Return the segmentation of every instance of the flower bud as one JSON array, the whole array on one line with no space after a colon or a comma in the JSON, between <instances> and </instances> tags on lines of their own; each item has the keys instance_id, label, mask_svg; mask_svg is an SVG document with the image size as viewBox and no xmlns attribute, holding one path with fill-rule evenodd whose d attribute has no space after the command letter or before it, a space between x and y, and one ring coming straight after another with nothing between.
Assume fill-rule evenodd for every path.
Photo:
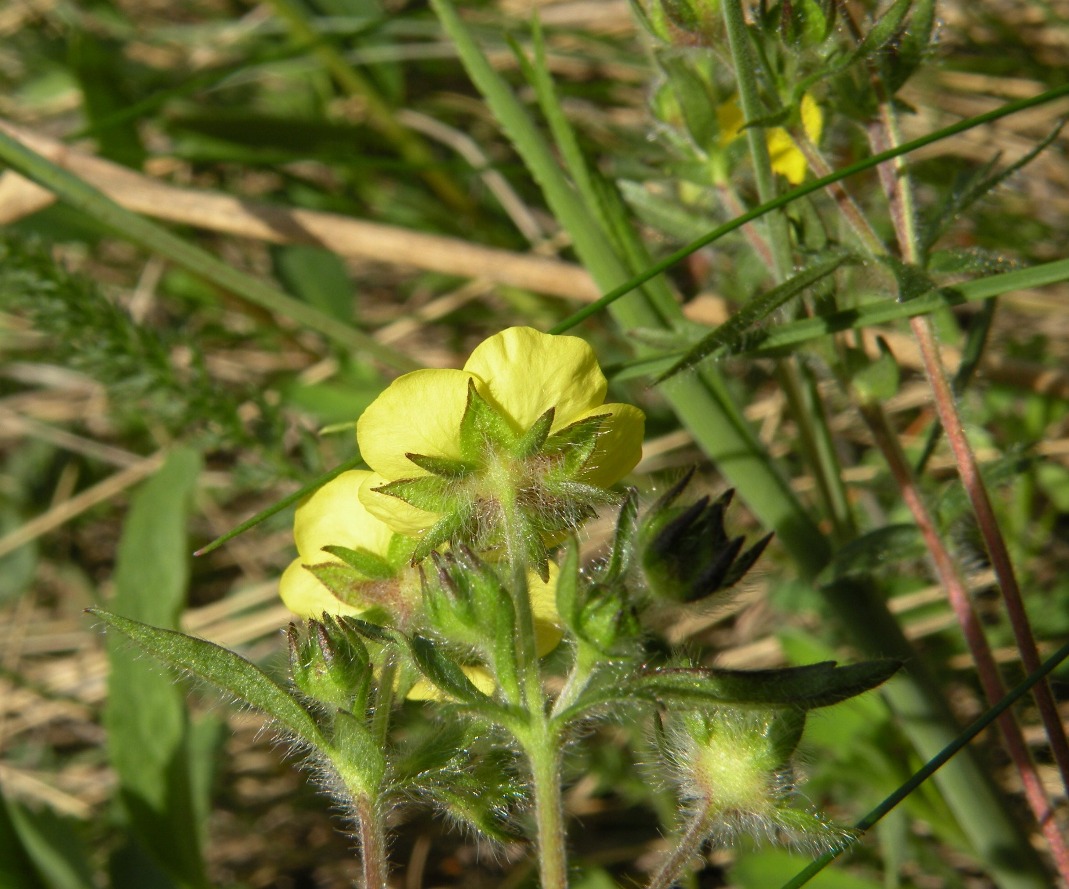
<instances>
[{"instance_id":1,"label":"flower bud","mask_svg":"<svg viewBox=\"0 0 1069 889\"><path fill-rule=\"evenodd\" d=\"M343 619L324 613L322 621L312 620L307 621L307 634L303 638L294 624L290 624L287 633L290 650L291 671L294 682L303 694L320 703L339 710L360 710L367 699L372 673L368 652L355 630Z\"/></svg>"},{"instance_id":2,"label":"flower bud","mask_svg":"<svg viewBox=\"0 0 1069 889\"><path fill-rule=\"evenodd\" d=\"M733 496L731 489L711 503L707 496L686 507L673 505L694 473L690 473L660 499L643 520L638 535L641 564L646 581L655 598L692 603L736 584L753 565L771 539L769 534L743 553L744 537L728 538L724 526L724 513Z\"/></svg>"}]
</instances>

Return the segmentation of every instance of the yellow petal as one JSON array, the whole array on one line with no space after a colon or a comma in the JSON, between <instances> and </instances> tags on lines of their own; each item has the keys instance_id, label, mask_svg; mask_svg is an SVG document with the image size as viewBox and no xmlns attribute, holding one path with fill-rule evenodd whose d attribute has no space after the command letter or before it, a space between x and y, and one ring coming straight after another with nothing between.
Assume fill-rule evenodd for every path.
<instances>
[{"instance_id":1,"label":"yellow petal","mask_svg":"<svg viewBox=\"0 0 1069 889\"><path fill-rule=\"evenodd\" d=\"M579 414L603 403L608 386L592 348L583 340L575 337L548 335L528 327L514 327L488 338L475 349L463 369L477 376L482 383L480 393L515 422L517 429L526 430L550 407L556 408L552 432L567 425Z\"/></svg>"},{"instance_id":2,"label":"yellow petal","mask_svg":"<svg viewBox=\"0 0 1069 889\"><path fill-rule=\"evenodd\" d=\"M376 473L366 473L366 477L359 491L360 501L369 514L395 532L414 536L424 531L436 522L439 516L413 506L397 497L375 491L374 488L387 483L387 479Z\"/></svg>"},{"instance_id":3,"label":"yellow petal","mask_svg":"<svg viewBox=\"0 0 1069 889\"><path fill-rule=\"evenodd\" d=\"M644 429L644 413L633 405L613 403L590 410L580 416L610 415L601 428L592 457L580 475L580 481L607 488L622 478L635 467L641 458Z\"/></svg>"},{"instance_id":4,"label":"yellow petal","mask_svg":"<svg viewBox=\"0 0 1069 889\"><path fill-rule=\"evenodd\" d=\"M733 98L719 105L716 112L720 132L719 137L720 146L725 147L740 136L744 120L743 113L737 101Z\"/></svg>"},{"instance_id":5,"label":"yellow petal","mask_svg":"<svg viewBox=\"0 0 1069 889\"><path fill-rule=\"evenodd\" d=\"M800 112L804 130L809 139L815 143L819 141L823 131L823 113L818 103L808 93L803 96L800 105Z\"/></svg>"},{"instance_id":6,"label":"yellow petal","mask_svg":"<svg viewBox=\"0 0 1069 889\"><path fill-rule=\"evenodd\" d=\"M406 697L411 700L430 701L448 700L446 696L435 686L423 677L417 680L409 691ZM484 667L478 666L466 666L461 668L467 677L476 687L480 691L488 695L492 695L496 687L494 679Z\"/></svg>"},{"instance_id":7,"label":"yellow petal","mask_svg":"<svg viewBox=\"0 0 1069 889\"><path fill-rule=\"evenodd\" d=\"M561 622L556 603L556 591L559 574L559 568L555 563L549 562L549 579L545 583L534 573L528 574L528 589L535 626L536 650L540 657L546 655L558 645L562 636Z\"/></svg>"},{"instance_id":8,"label":"yellow petal","mask_svg":"<svg viewBox=\"0 0 1069 889\"><path fill-rule=\"evenodd\" d=\"M380 555L386 555L394 531L366 510L358 497L361 484L373 474L365 470L352 470L343 473L319 489L299 505L295 513L294 534L299 554L305 563L328 561L337 559L321 551L322 546L339 545L353 549L359 547Z\"/></svg>"},{"instance_id":9,"label":"yellow petal","mask_svg":"<svg viewBox=\"0 0 1069 889\"><path fill-rule=\"evenodd\" d=\"M291 563L284 572L280 581L279 592L284 603L289 610L300 617L315 619L320 619L324 612L341 615L359 615L361 610L343 603L331 594L302 564L302 559L298 558Z\"/></svg>"},{"instance_id":10,"label":"yellow petal","mask_svg":"<svg viewBox=\"0 0 1069 889\"><path fill-rule=\"evenodd\" d=\"M456 369L430 369L411 372L396 379L368 406L357 422L357 437L361 456L370 467L387 479L394 480L428 474L406 458L406 453L459 459L459 428L466 404L468 381L472 375Z\"/></svg>"}]
</instances>

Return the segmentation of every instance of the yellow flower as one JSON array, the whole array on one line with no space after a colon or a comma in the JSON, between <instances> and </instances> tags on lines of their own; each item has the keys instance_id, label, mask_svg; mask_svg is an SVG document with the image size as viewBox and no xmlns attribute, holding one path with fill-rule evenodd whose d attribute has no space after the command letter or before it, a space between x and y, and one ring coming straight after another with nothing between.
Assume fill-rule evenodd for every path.
<instances>
[{"instance_id":1,"label":"yellow flower","mask_svg":"<svg viewBox=\"0 0 1069 889\"><path fill-rule=\"evenodd\" d=\"M399 534L367 511L357 494L371 474L363 469L341 473L301 503L296 510L294 528L298 557L285 569L280 582L280 596L288 608L299 617L319 620L326 614L363 617L407 629L434 632L437 628L424 626L423 593L419 571L411 566L410 559L415 541ZM561 639L560 619L556 607L556 566L552 566L548 582L531 573L527 581L535 627L537 653L541 656L553 650ZM492 676L484 667L472 664L463 670L482 692L491 693L495 685ZM407 696L414 699L428 699L440 696L429 683L421 679ZM322 547L336 548L348 557L349 562ZM476 647L473 639L462 639L462 645Z\"/></svg>"},{"instance_id":2,"label":"yellow flower","mask_svg":"<svg viewBox=\"0 0 1069 889\"><path fill-rule=\"evenodd\" d=\"M773 171L782 175L794 186L804 181L808 166L805 157L786 130L778 127L766 130L766 141ZM721 131L720 140L721 148L741 137L744 120L742 111L736 99L732 99L718 106L717 115ZM807 93L801 100L800 110L803 129L810 140L814 142L819 141L823 127L823 116L820 105Z\"/></svg>"},{"instance_id":3,"label":"yellow flower","mask_svg":"<svg viewBox=\"0 0 1069 889\"><path fill-rule=\"evenodd\" d=\"M512 550L518 528L531 562L545 579L545 544L580 524L608 499L604 490L627 474L640 459L644 417L637 407L604 403L608 385L590 346L580 338L547 335L530 328L511 328L487 339L475 349L462 370L419 370L398 378L365 410L356 427L361 455L375 473L362 484L359 496L369 512L399 532L423 535L415 557L424 556L445 542L466 542L481 554L497 549Z\"/></svg>"},{"instance_id":4,"label":"yellow flower","mask_svg":"<svg viewBox=\"0 0 1069 889\"><path fill-rule=\"evenodd\" d=\"M299 555L286 569L280 581L280 595L287 607L301 617L319 619L323 613L358 616L375 609L386 613L391 623L405 627L411 620L420 604L419 574L406 565L413 544L367 511L359 499L359 489L371 474L363 469L343 473L320 488L297 507L293 532ZM324 550L325 546L342 547L356 554L363 570Z\"/></svg>"}]
</instances>

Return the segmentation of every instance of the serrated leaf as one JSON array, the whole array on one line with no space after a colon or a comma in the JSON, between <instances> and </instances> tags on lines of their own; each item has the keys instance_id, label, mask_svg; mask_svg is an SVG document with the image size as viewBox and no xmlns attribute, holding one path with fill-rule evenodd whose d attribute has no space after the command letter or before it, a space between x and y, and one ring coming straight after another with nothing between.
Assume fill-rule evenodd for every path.
<instances>
[{"instance_id":1,"label":"serrated leaf","mask_svg":"<svg viewBox=\"0 0 1069 889\"><path fill-rule=\"evenodd\" d=\"M277 721L299 739L311 747L324 746L325 740L312 717L292 694L279 685L260 669L239 655L210 642L175 631L161 629L97 608L86 610L129 638L145 651L164 663L200 678L229 694L252 705Z\"/></svg>"},{"instance_id":2,"label":"serrated leaf","mask_svg":"<svg viewBox=\"0 0 1069 889\"><path fill-rule=\"evenodd\" d=\"M840 667L831 661L806 666L767 670L663 669L640 675L635 682L636 691L651 695L665 704L679 706L707 704L740 707L792 706L807 710L832 705L872 689L889 679L902 665L898 660L883 659Z\"/></svg>"}]
</instances>

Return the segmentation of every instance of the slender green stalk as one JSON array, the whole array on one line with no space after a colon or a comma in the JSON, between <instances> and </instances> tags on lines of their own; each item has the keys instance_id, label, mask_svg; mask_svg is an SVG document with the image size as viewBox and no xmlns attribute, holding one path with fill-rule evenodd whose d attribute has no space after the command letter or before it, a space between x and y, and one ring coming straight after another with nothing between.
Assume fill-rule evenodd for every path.
<instances>
[{"instance_id":1,"label":"slender green stalk","mask_svg":"<svg viewBox=\"0 0 1069 889\"><path fill-rule=\"evenodd\" d=\"M541 889L568 889L566 846L561 779L562 740L543 718L528 739L525 749L531 768Z\"/></svg>"},{"instance_id":2,"label":"slender green stalk","mask_svg":"<svg viewBox=\"0 0 1069 889\"><path fill-rule=\"evenodd\" d=\"M934 522L922 498L899 442L884 413L877 405L862 406L861 411L873 434L874 439L882 452L905 502L922 534L941 583L947 594L974 662L989 705L995 705L1006 693L994 657L972 605L967 590L955 563L939 535ZM1021 779L1027 801L1048 842L1051 854L1063 879L1069 881L1069 872L1065 869L1069 856L1064 837L1053 819L1053 810L1030 755L1020 727L1011 712L1005 712L997 721L1008 751Z\"/></svg>"}]
</instances>

